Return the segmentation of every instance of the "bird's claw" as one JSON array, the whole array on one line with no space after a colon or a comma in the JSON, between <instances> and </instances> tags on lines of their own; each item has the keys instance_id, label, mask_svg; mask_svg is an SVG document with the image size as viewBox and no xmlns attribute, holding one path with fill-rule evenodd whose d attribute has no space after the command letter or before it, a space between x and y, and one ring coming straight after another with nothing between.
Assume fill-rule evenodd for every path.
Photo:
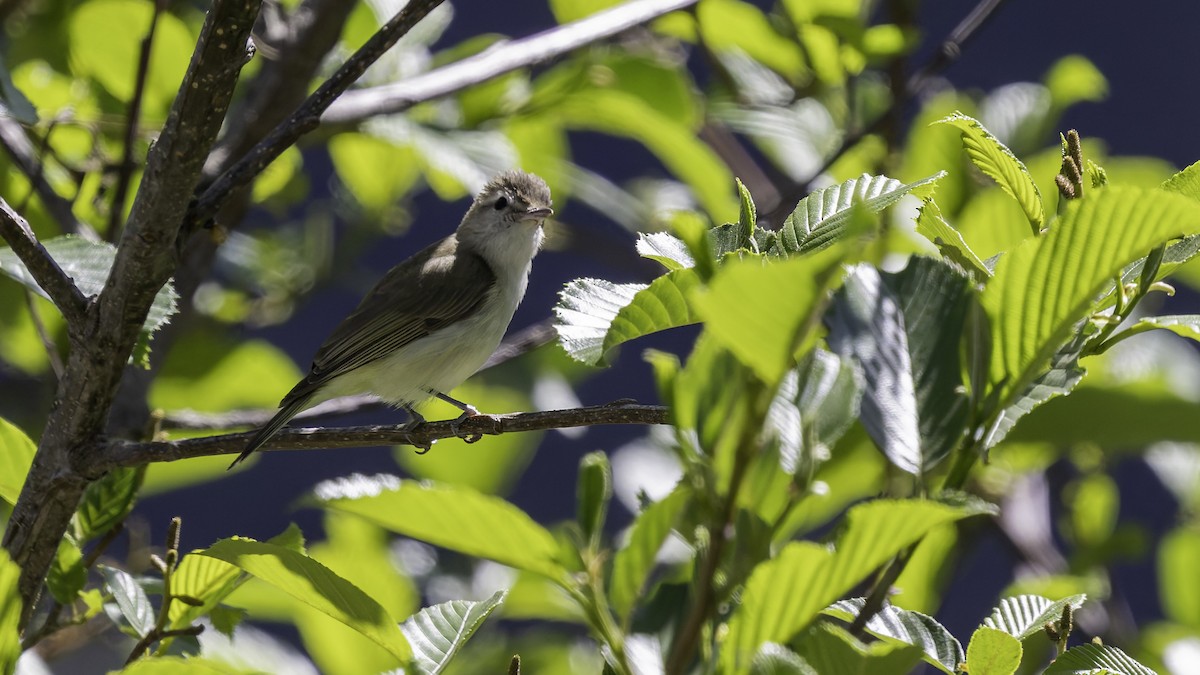
<instances>
[{"instance_id":1,"label":"bird's claw","mask_svg":"<svg viewBox=\"0 0 1200 675\"><path fill-rule=\"evenodd\" d=\"M467 443L474 443L479 441L484 434L477 432L463 434L460 428L462 423L468 419L482 415L474 406L468 406L458 417L450 421L450 431L457 437L461 438Z\"/></svg>"},{"instance_id":2,"label":"bird's claw","mask_svg":"<svg viewBox=\"0 0 1200 675\"><path fill-rule=\"evenodd\" d=\"M414 447L416 454L423 455L428 452L436 441L435 439L420 441L414 439L411 434L426 424L425 418L419 413L412 409L406 409L411 418L409 422L404 425L404 430L408 437L408 443Z\"/></svg>"}]
</instances>

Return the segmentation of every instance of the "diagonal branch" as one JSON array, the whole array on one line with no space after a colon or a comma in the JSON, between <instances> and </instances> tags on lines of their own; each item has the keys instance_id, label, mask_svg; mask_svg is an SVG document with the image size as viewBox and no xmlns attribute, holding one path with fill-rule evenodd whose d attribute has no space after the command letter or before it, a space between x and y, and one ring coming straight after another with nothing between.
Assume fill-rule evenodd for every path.
<instances>
[{"instance_id":1,"label":"diagonal branch","mask_svg":"<svg viewBox=\"0 0 1200 675\"><path fill-rule=\"evenodd\" d=\"M49 183L45 177L42 163L37 157L34 146L17 120L8 116L0 115L0 143L11 158L18 169L30 182L32 188L50 215L66 233L74 233L91 240L99 239L91 227L78 220L73 212L71 203L59 194Z\"/></svg>"},{"instance_id":2,"label":"diagonal branch","mask_svg":"<svg viewBox=\"0 0 1200 675\"><path fill-rule=\"evenodd\" d=\"M425 446L434 441L457 436L488 435L603 425L626 424L640 425L665 424L669 421L666 406L616 402L612 404L561 410L493 415L483 414L468 418L457 424L451 420L425 423L410 431L404 425L285 429L270 441L264 449L285 450L339 449L403 444ZM245 432L182 440L150 442L112 441L103 452L90 452L80 469L91 476L120 467L132 467L151 462L175 461L197 457L240 453L255 432Z\"/></svg>"},{"instance_id":3,"label":"diagonal branch","mask_svg":"<svg viewBox=\"0 0 1200 675\"><path fill-rule=\"evenodd\" d=\"M358 50L293 113L204 191L189 212L185 230L189 230L211 219L234 190L247 185L287 148L292 146L299 138L319 126L321 116L334 100L345 91L383 54L443 0L410 0L401 11L382 27Z\"/></svg>"},{"instance_id":4,"label":"diagonal branch","mask_svg":"<svg viewBox=\"0 0 1200 675\"><path fill-rule=\"evenodd\" d=\"M73 332L81 330L87 308L89 303L80 290L37 239L27 221L14 211L4 200L0 197L0 234L29 271L30 275L54 302L67 321L69 329Z\"/></svg>"},{"instance_id":5,"label":"diagonal branch","mask_svg":"<svg viewBox=\"0 0 1200 675\"><path fill-rule=\"evenodd\" d=\"M354 123L376 115L401 112L418 103L442 97L514 70L542 62L645 23L661 15L693 5L698 0L634 0L574 22L527 37L502 44L451 64L398 83L348 93L330 107L321 120L326 123Z\"/></svg>"}]
</instances>

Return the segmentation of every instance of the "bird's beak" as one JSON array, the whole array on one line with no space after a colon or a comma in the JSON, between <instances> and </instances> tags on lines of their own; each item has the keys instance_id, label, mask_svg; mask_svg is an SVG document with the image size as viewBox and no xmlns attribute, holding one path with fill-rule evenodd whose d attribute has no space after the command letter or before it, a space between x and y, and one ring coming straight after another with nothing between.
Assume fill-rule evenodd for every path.
<instances>
[{"instance_id":1,"label":"bird's beak","mask_svg":"<svg viewBox=\"0 0 1200 675\"><path fill-rule=\"evenodd\" d=\"M530 208L522 215L521 220L526 221L539 221L553 215L553 210L548 207L542 207L540 208Z\"/></svg>"}]
</instances>

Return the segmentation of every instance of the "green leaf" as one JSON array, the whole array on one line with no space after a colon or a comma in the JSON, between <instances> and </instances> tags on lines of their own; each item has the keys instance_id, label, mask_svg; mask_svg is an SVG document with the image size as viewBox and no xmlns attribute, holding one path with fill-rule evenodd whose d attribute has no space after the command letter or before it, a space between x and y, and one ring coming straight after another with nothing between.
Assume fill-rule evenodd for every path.
<instances>
[{"instance_id":1,"label":"green leaf","mask_svg":"<svg viewBox=\"0 0 1200 675\"><path fill-rule=\"evenodd\" d=\"M800 201L779 230L775 245L769 252L778 255L802 254L820 250L855 234L853 214L856 207L868 213L878 213L895 204L904 196L911 193L926 197L946 172L939 173L907 185L887 176L872 176L865 174L858 178L814 191Z\"/></svg>"},{"instance_id":2,"label":"green leaf","mask_svg":"<svg viewBox=\"0 0 1200 675\"><path fill-rule=\"evenodd\" d=\"M0 675L13 675L17 661L21 653L21 640L18 628L22 611L22 603L18 585L20 574L20 567L11 558L5 549L0 548Z\"/></svg>"},{"instance_id":3,"label":"green leaf","mask_svg":"<svg viewBox=\"0 0 1200 675\"><path fill-rule=\"evenodd\" d=\"M436 675L442 672L449 662L492 612L502 604L505 598L505 591L499 591L483 602L452 601L425 608L402 624L401 629L413 648L413 671L422 675Z\"/></svg>"},{"instance_id":4,"label":"green leaf","mask_svg":"<svg viewBox=\"0 0 1200 675\"><path fill-rule=\"evenodd\" d=\"M892 464L916 476L940 462L958 445L965 431L968 414L967 398L962 394L962 369L959 346L972 297L969 281L944 264L928 258L914 257L900 274L880 273L872 266L860 265L850 270L827 316L830 346L845 357L853 357L862 367L865 384L861 421Z\"/></svg>"},{"instance_id":5,"label":"green leaf","mask_svg":"<svg viewBox=\"0 0 1200 675\"><path fill-rule=\"evenodd\" d=\"M1024 595L1004 598L988 618L983 621L984 626L1000 630L1022 641L1041 631L1046 623L1058 621L1064 608L1069 605L1073 610L1080 609L1087 597L1081 593L1056 601L1052 601L1044 597L1033 595Z\"/></svg>"},{"instance_id":6,"label":"green leaf","mask_svg":"<svg viewBox=\"0 0 1200 675\"><path fill-rule=\"evenodd\" d=\"M717 53L734 50L741 51L791 80L801 80L807 72L804 55L796 41L780 34L764 12L752 4L735 0L707 0L696 7L696 14L705 48Z\"/></svg>"},{"instance_id":7,"label":"green leaf","mask_svg":"<svg viewBox=\"0 0 1200 675\"><path fill-rule=\"evenodd\" d=\"M235 340L223 332L201 330L180 338L165 360L149 391L149 402L152 407L168 410L194 410L210 412L221 412L246 408L275 408L284 392L303 376L292 359L281 349L262 339Z\"/></svg>"},{"instance_id":8,"label":"green leaf","mask_svg":"<svg viewBox=\"0 0 1200 675\"><path fill-rule=\"evenodd\" d=\"M818 675L817 671L812 668L805 660L784 646L774 643L766 643L755 656L750 666L750 675Z\"/></svg>"},{"instance_id":9,"label":"green leaf","mask_svg":"<svg viewBox=\"0 0 1200 675\"><path fill-rule=\"evenodd\" d=\"M921 660L921 651L918 647L896 643L880 642L865 644L840 626L822 623L806 633L799 641L799 653L820 674L854 675L877 675L885 673L909 673Z\"/></svg>"},{"instance_id":10,"label":"green leaf","mask_svg":"<svg viewBox=\"0 0 1200 675\"><path fill-rule=\"evenodd\" d=\"M106 473L100 480L90 483L73 519L74 537L81 542L86 542L110 530L124 519L133 508L141 482L143 472L142 468L119 468Z\"/></svg>"},{"instance_id":11,"label":"green leaf","mask_svg":"<svg viewBox=\"0 0 1200 675\"><path fill-rule=\"evenodd\" d=\"M71 278L85 297L97 296L103 288L115 258L116 247L104 242L95 242L72 236L61 236L41 242L47 251L57 262L67 276ZM178 298L170 281L157 292L142 328L144 337L151 335L169 320L177 310L176 302ZM23 264L9 248L0 248L0 271L46 299L51 299L37 284Z\"/></svg>"},{"instance_id":12,"label":"green leaf","mask_svg":"<svg viewBox=\"0 0 1200 675\"><path fill-rule=\"evenodd\" d=\"M71 70L77 74L93 78L113 96L123 102L131 101L134 92L141 41L148 31L153 13L153 6L134 0L90 0L80 4L70 15L67 26ZM195 39L182 20L165 10L158 15L145 90L145 104L149 112L159 117L164 113L177 92L189 62Z\"/></svg>"},{"instance_id":13,"label":"green leaf","mask_svg":"<svg viewBox=\"0 0 1200 675\"><path fill-rule=\"evenodd\" d=\"M577 504L577 516L576 520L584 539L593 548L598 548L600 535L602 535L610 501L613 494L611 467L607 456L602 450L586 454L581 460L578 472L576 496Z\"/></svg>"},{"instance_id":14,"label":"green leaf","mask_svg":"<svg viewBox=\"0 0 1200 675\"><path fill-rule=\"evenodd\" d=\"M1043 671L1043 675L1157 675L1154 671L1138 662L1117 648L1086 643L1070 649L1061 655Z\"/></svg>"},{"instance_id":15,"label":"green leaf","mask_svg":"<svg viewBox=\"0 0 1200 675\"><path fill-rule=\"evenodd\" d=\"M203 555L202 551L194 551L183 556L172 575L172 591L177 595L190 597L202 602L199 607L180 602L173 602L170 607L168 616L171 628L177 629L186 627L215 608L242 583L243 578L239 568L216 558Z\"/></svg>"},{"instance_id":16,"label":"green leaf","mask_svg":"<svg viewBox=\"0 0 1200 675\"><path fill-rule=\"evenodd\" d=\"M978 283L982 283L992 276L992 272L987 266L970 248L960 233L944 219L936 203L930 198L926 198L923 202L916 221L916 231L934 244L945 259L956 265Z\"/></svg>"},{"instance_id":17,"label":"green leaf","mask_svg":"<svg viewBox=\"0 0 1200 675\"><path fill-rule=\"evenodd\" d=\"M670 271L694 267L695 263L685 243L677 237L666 232L644 233L639 232L636 247L637 252L643 257L654 260L660 263Z\"/></svg>"},{"instance_id":18,"label":"green leaf","mask_svg":"<svg viewBox=\"0 0 1200 675\"><path fill-rule=\"evenodd\" d=\"M736 207L729 189L734 180L726 166L709 147L699 140L693 130L668 117L640 98L630 93L607 89L581 91L567 97L554 109L569 127L631 138L643 144L675 175L689 186L695 198L714 221L722 222Z\"/></svg>"},{"instance_id":19,"label":"green leaf","mask_svg":"<svg viewBox=\"0 0 1200 675\"><path fill-rule=\"evenodd\" d=\"M1102 72L1088 59L1081 55L1074 54L1063 57L1054 63L1044 77L1044 82L1051 95L1052 104L1060 109L1082 101L1101 101L1108 94L1108 83Z\"/></svg>"},{"instance_id":20,"label":"green leaf","mask_svg":"<svg viewBox=\"0 0 1200 675\"><path fill-rule=\"evenodd\" d=\"M928 615L887 605L868 620L865 630L875 636L887 640L896 641L921 648L926 662L950 675L956 675L960 666L966 658L962 646L945 627ZM865 603L863 597L838 601L824 610L824 614L837 617L851 623L860 613Z\"/></svg>"},{"instance_id":21,"label":"green leaf","mask_svg":"<svg viewBox=\"0 0 1200 675\"><path fill-rule=\"evenodd\" d=\"M1101 289L1129 263L1162 242L1200 231L1200 203L1162 191L1110 186L1084 199L1071 201L1064 216L1044 236L1028 239L998 262L995 276L982 293L982 302L992 320L993 344L990 382L1001 387L1004 406L1046 371L1047 361L1067 340L1072 327L1088 315Z\"/></svg>"},{"instance_id":22,"label":"green leaf","mask_svg":"<svg viewBox=\"0 0 1200 675\"><path fill-rule=\"evenodd\" d=\"M1163 329L1192 340L1200 340L1200 315L1159 315L1161 316L1144 317L1113 337L1123 338L1156 329Z\"/></svg>"},{"instance_id":23,"label":"green leaf","mask_svg":"<svg viewBox=\"0 0 1200 675\"><path fill-rule=\"evenodd\" d=\"M369 595L316 561L300 553L278 545L246 539L234 538L220 541L198 554L215 558L240 568L244 571L365 635L401 661L406 661L412 654L409 645L394 619Z\"/></svg>"},{"instance_id":24,"label":"green leaf","mask_svg":"<svg viewBox=\"0 0 1200 675\"><path fill-rule=\"evenodd\" d=\"M1168 617L1195 630L1200 630L1200 581L1195 573L1195 564L1200 558L1200 532L1185 527L1175 529L1164 536L1159 546L1157 565L1159 580L1158 587L1163 608Z\"/></svg>"},{"instance_id":25,"label":"green leaf","mask_svg":"<svg viewBox=\"0 0 1200 675\"><path fill-rule=\"evenodd\" d=\"M560 343L572 358L591 365L601 364L607 352L621 343L652 333L697 322L686 298L700 284L699 277L693 269L682 268L661 276L649 285L635 284L619 284L597 279L576 279L565 286L554 309Z\"/></svg>"},{"instance_id":26,"label":"green leaf","mask_svg":"<svg viewBox=\"0 0 1200 675\"><path fill-rule=\"evenodd\" d=\"M732 260L723 266L707 289L697 290L691 297L696 313L705 320L707 330L770 386L774 386L795 363L795 358L814 338L813 318L823 305L824 290L839 270L845 251L838 247L818 256L808 256L780 261L752 257L742 260Z\"/></svg>"},{"instance_id":27,"label":"green leaf","mask_svg":"<svg viewBox=\"0 0 1200 675\"><path fill-rule=\"evenodd\" d=\"M372 478L357 475L349 478L323 482L314 489L312 502L320 507L359 515L391 531L469 555L490 559L517 568L537 572L555 579L561 578L565 571L558 561L559 547L552 534L511 503L463 487L402 481L393 476L380 475Z\"/></svg>"},{"instance_id":28,"label":"green leaf","mask_svg":"<svg viewBox=\"0 0 1200 675\"><path fill-rule=\"evenodd\" d=\"M370 214L382 214L395 207L399 199L410 191L420 176L419 166L411 147L394 143L368 134L348 132L336 135L328 142L328 150L339 180L350 192L361 206Z\"/></svg>"},{"instance_id":29,"label":"green leaf","mask_svg":"<svg viewBox=\"0 0 1200 675\"><path fill-rule=\"evenodd\" d=\"M967 649L967 665L972 675L1013 675L1019 667L1023 651L1021 643L1016 638L1001 630L984 626L978 628L973 634Z\"/></svg>"},{"instance_id":30,"label":"green leaf","mask_svg":"<svg viewBox=\"0 0 1200 675\"><path fill-rule=\"evenodd\" d=\"M1173 175L1161 185L1161 189L1188 197L1194 200L1200 201L1200 160Z\"/></svg>"},{"instance_id":31,"label":"green leaf","mask_svg":"<svg viewBox=\"0 0 1200 675\"><path fill-rule=\"evenodd\" d=\"M613 611L623 619L627 618L644 590L650 573L654 567L657 554L678 522L680 515L691 501L691 490L685 486L679 485L667 497L646 507L634 520L630 528L627 542L613 555L609 595Z\"/></svg>"},{"instance_id":32,"label":"green leaf","mask_svg":"<svg viewBox=\"0 0 1200 675\"><path fill-rule=\"evenodd\" d=\"M36 452L36 446L23 431L5 419L0 418L0 498L11 505L15 505Z\"/></svg>"},{"instance_id":33,"label":"green leaf","mask_svg":"<svg viewBox=\"0 0 1200 675\"><path fill-rule=\"evenodd\" d=\"M1001 188L1018 202L1035 231L1041 230L1045 217L1041 195L1027 168L1009 149L972 117L957 112L936 122L951 125L960 129L964 148L972 161L982 172L997 182Z\"/></svg>"},{"instance_id":34,"label":"green leaf","mask_svg":"<svg viewBox=\"0 0 1200 675\"><path fill-rule=\"evenodd\" d=\"M874 571L898 552L918 541L933 528L985 511L975 507L953 507L936 502L912 500L877 500L853 507L847 514L845 530L833 549L811 542L794 542L785 546L775 558L758 566L747 581L740 605L733 612L720 657L721 666L730 672L746 667L763 642L785 643L816 618L823 609Z\"/></svg>"},{"instance_id":35,"label":"green leaf","mask_svg":"<svg viewBox=\"0 0 1200 675\"><path fill-rule=\"evenodd\" d=\"M143 637L152 630L155 624L155 611L146 593L133 576L121 570L99 564L98 568L105 580L105 587L112 596L120 612L137 635Z\"/></svg>"},{"instance_id":36,"label":"green leaf","mask_svg":"<svg viewBox=\"0 0 1200 675\"><path fill-rule=\"evenodd\" d=\"M87 571L83 566L83 557L79 546L69 537L64 536L60 542L54 559L47 575L47 585L54 599L62 605L71 605L87 583Z\"/></svg>"},{"instance_id":37,"label":"green leaf","mask_svg":"<svg viewBox=\"0 0 1200 675\"><path fill-rule=\"evenodd\" d=\"M742 236L748 240L753 241L756 226L757 216L756 207L752 197L749 191L740 179L735 179L738 190L740 201L740 205L738 226L741 231Z\"/></svg>"}]
</instances>

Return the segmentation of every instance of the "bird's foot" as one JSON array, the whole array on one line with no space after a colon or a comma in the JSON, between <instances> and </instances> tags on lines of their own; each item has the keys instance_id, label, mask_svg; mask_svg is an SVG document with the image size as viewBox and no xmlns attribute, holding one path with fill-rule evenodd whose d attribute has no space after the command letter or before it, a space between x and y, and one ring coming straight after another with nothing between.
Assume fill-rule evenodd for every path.
<instances>
[{"instance_id":1,"label":"bird's foot","mask_svg":"<svg viewBox=\"0 0 1200 675\"><path fill-rule=\"evenodd\" d=\"M414 409L405 407L405 411L410 415L410 420L403 426L403 430L408 436L408 441L416 450L416 454L423 455L428 452L436 441L436 439L424 440L417 440L412 437L412 434L427 423L424 417Z\"/></svg>"},{"instance_id":2,"label":"bird's foot","mask_svg":"<svg viewBox=\"0 0 1200 675\"><path fill-rule=\"evenodd\" d=\"M461 424L468 419L479 416L482 414L474 407L466 404L461 415L450 422L450 429L455 436L461 438L467 443L474 443L478 441L482 438L483 434L478 432L463 434L460 429Z\"/></svg>"}]
</instances>

